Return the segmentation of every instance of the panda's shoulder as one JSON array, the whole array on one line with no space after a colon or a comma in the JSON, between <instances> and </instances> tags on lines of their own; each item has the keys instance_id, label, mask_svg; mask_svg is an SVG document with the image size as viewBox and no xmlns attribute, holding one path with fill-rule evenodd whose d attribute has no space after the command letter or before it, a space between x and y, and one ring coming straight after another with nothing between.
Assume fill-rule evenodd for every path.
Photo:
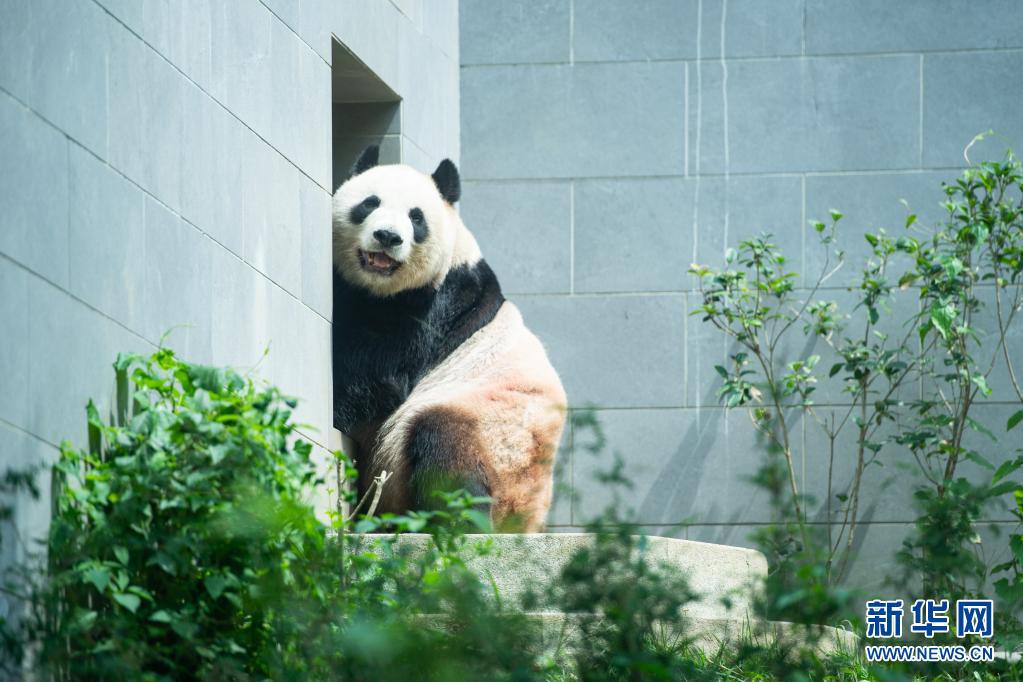
<instances>
[{"instance_id":1,"label":"panda's shoulder","mask_svg":"<svg viewBox=\"0 0 1023 682\"><path fill-rule=\"evenodd\" d=\"M476 262L459 264L449 270L438 291L435 314L448 321L447 337L443 346L442 354L449 352L492 321L505 300L495 273L484 259L480 258Z\"/></svg>"}]
</instances>

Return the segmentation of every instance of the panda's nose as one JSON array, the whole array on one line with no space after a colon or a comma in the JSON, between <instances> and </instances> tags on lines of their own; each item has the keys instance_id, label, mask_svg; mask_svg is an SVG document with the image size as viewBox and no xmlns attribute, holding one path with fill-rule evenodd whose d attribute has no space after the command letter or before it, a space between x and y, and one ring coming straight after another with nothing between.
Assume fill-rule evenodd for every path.
<instances>
[{"instance_id":1,"label":"panda's nose","mask_svg":"<svg viewBox=\"0 0 1023 682\"><path fill-rule=\"evenodd\" d=\"M390 230L379 229L379 230L374 231L373 235L378 242L385 247L391 247L399 245L404 241L399 234Z\"/></svg>"}]
</instances>

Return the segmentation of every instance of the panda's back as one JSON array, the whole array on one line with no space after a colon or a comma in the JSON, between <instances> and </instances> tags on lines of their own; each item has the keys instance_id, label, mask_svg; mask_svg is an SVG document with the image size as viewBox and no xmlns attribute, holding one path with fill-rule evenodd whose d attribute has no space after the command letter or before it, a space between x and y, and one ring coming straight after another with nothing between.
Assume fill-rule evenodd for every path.
<instances>
[{"instance_id":1,"label":"panda's back","mask_svg":"<svg viewBox=\"0 0 1023 682\"><path fill-rule=\"evenodd\" d=\"M554 454L549 444L559 442L564 421L566 397L560 381L539 339L525 327L520 312L512 302L504 301L494 318L463 342L419 381L407 399L383 424L374 454L374 470L402 473L409 463L408 444L417 424L430 415L442 415L445 420L473 424L473 435L480 440L472 447L487 450L490 477L513 476L532 466L550 467Z\"/></svg>"}]
</instances>

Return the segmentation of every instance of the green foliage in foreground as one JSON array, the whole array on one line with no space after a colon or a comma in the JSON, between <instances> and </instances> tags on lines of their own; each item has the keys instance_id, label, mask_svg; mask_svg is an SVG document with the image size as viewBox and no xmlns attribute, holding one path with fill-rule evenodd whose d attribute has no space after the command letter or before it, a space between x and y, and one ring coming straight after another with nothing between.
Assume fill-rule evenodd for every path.
<instances>
[{"instance_id":1,"label":"green foliage in foreground","mask_svg":"<svg viewBox=\"0 0 1023 682\"><path fill-rule=\"evenodd\" d=\"M577 552L545 598L565 612L584 616L570 646L521 614L536 603L506 604L465 563L487 546L467 542L464 533L478 523L477 500L462 494L447 495L443 511L358 520L360 530L426 530L435 540L427 551L412 551L390 534L369 538L351 533L353 523L338 516L323 524L303 498L316 481L309 448L294 432L290 401L272 388L259 388L232 371L186 364L164 348L149 358L122 355L115 364L120 396L111 424L89 405L89 449L79 450L65 443L57 468L54 515L42 579L32 580L32 565L15 584L23 609L19 621L3 623L6 672L30 666L42 680L523 680L880 679L850 653L821 661L814 653L753 644L707 653L697 651L686 637L682 608L694 598L683 579L645 560L646 541L623 532L598 528L595 544ZM5 482L8 489L24 482L16 477ZM337 453L342 472L351 466Z\"/></svg>"},{"instance_id":2,"label":"green foliage in foreground","mask_svg":"<svg viewBox=\"0 0 1023 682\"><path fill-rule=\"evenodd\" d=\"M54 679L389 679L414 679L431 670L437 679L472 679L483 660L487 671L511 675L531 661L522 655L528 630L484 601L484 586L462 566L459 527L475 517L472 498L452 498L444 511L385 520L395 530L435 523L436 548L414 558L386 541L371 550L359 546L345 527L322 524L304 498L316 481L308 443L297 437L290 413L295 403L271 387L259 388L232 371L186 364L163 348L149 359L121 355L115 364L119 395L113 424L105 424L90 402L88 451L64 445L55 472L55 507L48 544L47 581L32 581L26 570L20 593L28 605L19 642L32 645L41 675ZM455 637L415 622L424 613L438 613L465 625ZM15 663L24 650L11 649Z\"/></svg>"}]
</instances>

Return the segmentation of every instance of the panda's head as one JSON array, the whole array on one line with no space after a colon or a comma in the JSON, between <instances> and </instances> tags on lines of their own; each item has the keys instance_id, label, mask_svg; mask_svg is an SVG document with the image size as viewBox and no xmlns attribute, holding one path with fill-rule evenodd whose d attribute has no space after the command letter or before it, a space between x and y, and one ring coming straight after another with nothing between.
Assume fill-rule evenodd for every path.
<instances>
[{"instance_id":1,"label":"panda's head","mask_svg":"<svg viewBox=\"0 0 1023 682\"><path fill-rule=\"evenodd\" d=\"M438 286L458 255L467 233L453 206L460 196L460 182L457 168L449 159L443 160L432 175L426 175L406 165L378 165L379 148L373 145L364 151L353 168L351 177L335 191L333 202L333 247L335 268L345 280L381 298L428 285Z\"/></svg>"}]
</instances>

